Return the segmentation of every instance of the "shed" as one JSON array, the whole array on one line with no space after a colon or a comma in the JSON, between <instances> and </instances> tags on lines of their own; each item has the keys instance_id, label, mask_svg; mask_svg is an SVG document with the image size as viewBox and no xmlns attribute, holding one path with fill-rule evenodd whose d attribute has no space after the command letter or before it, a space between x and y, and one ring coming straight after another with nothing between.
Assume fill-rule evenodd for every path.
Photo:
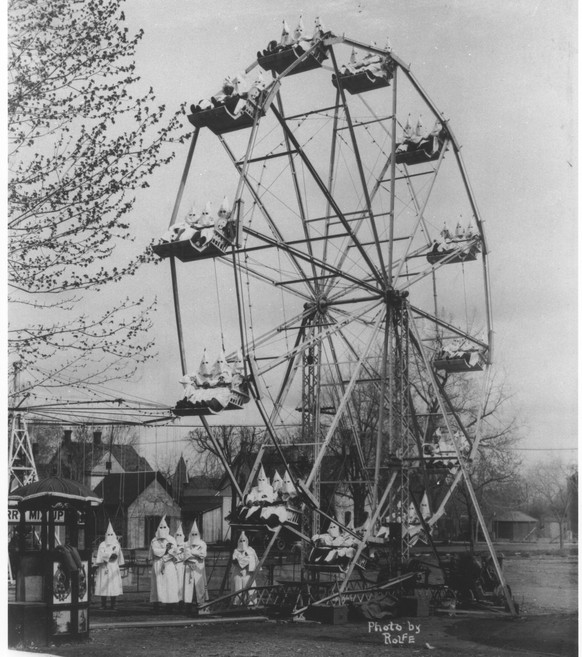
<instances>
[{"instance_id":1,"label":"shed","mask_svg":"<svg viewBox=\"0 0 582 657\"><path fill-rule=\"evenodd\" d=\"M217 543L226 540L229 526L225 518L231 511L232 499L229 486L219 490L217 480L210 480L204 477L193 477L188 484L182 490L181 498L182 516L183 522L190 523L196 520L204 540L208 543Z\"/></svg>"},{"instance_id":2,"label":"shed","mask_svg":"<svg viewBox=\"0 0 582 657\"><path fill-rule=\"evenodd\" d=\"M113 473L105 476L95 489L96 494L103 499L102 511L104 515L99 519L96 535L104 532L108 520L110 519L117 534L122 537L122 546L128 548L143 548L148 546L163 515L165 515L173 533L181 516L180 506L174 501L172 487L160 472L148 472L124 473Z\"/></svg>"},{"instance_id":3,"label":"shed","mask_svg":"<svg viewBox=\"0 0 582 657\"><path fill-rule=\"evenodd\" d=\"M520 511L506 511L496 515L493 520L493 534L496 539L503 539L513 541L523 541L535 537L538 520Z\"/></svg>"}]
</instances>

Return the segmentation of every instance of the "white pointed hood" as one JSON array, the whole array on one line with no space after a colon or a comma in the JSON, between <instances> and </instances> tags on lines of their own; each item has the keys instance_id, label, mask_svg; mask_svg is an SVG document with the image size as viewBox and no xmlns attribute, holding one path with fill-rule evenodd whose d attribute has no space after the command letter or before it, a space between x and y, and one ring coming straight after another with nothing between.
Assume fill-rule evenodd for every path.
<instances>
[{"instance_id":1,"label":"white pointed hood","mask_svg":"<svg viewBox=\"0 0 582 657\"><path fill-rule=\"evenodd\" d=\"M168 538L170 535L170 530L168 525L166 521L166 516L164 515L158 526L155 536L160 539L164 538Z\"/></svg>"},{"instance_id":2,"label":"white pointed hood","mask_svg":"<svg viewBox=\"0 0 582 657\"><path fill-rule=\"evenodd\" d=\"M244 372L244 361L243 357L242 352L243 351L239 350L237 352L237 357L234 368L236 373L242 375Z\"/></svg>"},{"instance_id":3,"label":"white pointed hood","mask_svg":"<svg viewBox=\"0 0 582 657\"><path fill-rule=\"evenodd\" d=\"M230 205L227 196L225 195L218 211L218 217L221 219L228 219L231 213Z\"/></svg>"},{"instance_id":4,"label":"white pointed hood","mask_svg":"<svg viewBox=\"0 0 582 657\"><path fill-rule=\"evenodd\" d=\"M247 537L244 531L240 534L237 546L238 551L243 551L247 550L249 546L249 542Z\"/></svg>"},{"instance_id":5,"label":"white pointed hood","mask_svg":"<svg viewBox=\"0 0 582 657\"><path fill-rule=\"evenodd\" d=\"M182 524L183 523L179 522L174 537L177 545L183 545L185 542L185 536L183 532Z\"/></svg>"},{"instance_id":6,"label":"white pointed hood","mask_svg":"<svg viewBox=\"0 0 582 657\"><path fill-rule=\"evenodd\" d=\"M214 226L214 221L212 217L212 205L211 201L208 201L202 213L200 220L201 225L205 227Z\"/></svg>"},{"instance_id":7,"label":"white pointed hood","mask_svg":"<svg viewBox=\"0 0 582 657\"><path fill-rule=\"evenodd\" d=\"M213 366L212 371L212 375L215 377L222 377L229 382L232 376L232 372L226 360L224 349L221 349L218 357Z\"/></svg>"},{"instance_id":8,"label":"white pointed hood","mask_svg":"<svg viewBox=\"0 0 582 657\"><path fill-rule=\"evenodd\" d=\"M206 349L204 349L202 359L198 371L198 375L203 378L210 376L210 366L207 355Z\"/></svg>"},{"instance_id":9,"label":"white pointed hood","mask_svg":"<svg viewBox=\"0 0 582 657\"><path fill-rule=\"evenodd\" d=\"M272 480L272 487L274 492L278 492L282 487L283 483L283 481L277 470L276 469Z\"/></svg>"},{"instance_id":10,"label":"white pointed hood","mask_svg":"<svg viewBox=\"0 0 582 657\"><path fill-rule=\"evenodd\" d=\"M281 492L289 496L295 496L297 493L296 489L292 481L288 471L286 471L283 478L283 483L281 488Z\"/></svg>"},{"instance_id":11,"label":"white pointed hood","mask_svg":"<svg viewBox=\"0 0 582 657\"><path fill-rule=\"evenodd\" d=\"M198 220L198 212L196 208L195 203L193 203L188 213L187 213L184 222L191 226L195 224Z\"/></svg>"},{"instance_id":12,"label":"white pointed hood","mask_svg":"<svg viewBox=\"0 0 582 657\"><path fill-rule=\"evenodd\" d=\"M300 15L299 20L294 32L294 37L295 41L299 41L303 36L304 32L304 27L302 15Z\"/></svg>"},{"instance_id":13,"label":"white pointed hood","mask_svg":"<svg viewBox=\"0 0 582 657\"><path fill-rule=\"evenodd\" d=\"M292 41L290 34L290 31L287 23L285 19L283 19L282 26L281 41L281 45L285 46L290 44Z\"/></svg>"},{"instance_id":14,"label":"white pointed hood","mask_svg":"<svg viewBox=\"0 0 582 657\"><path fill-rule=\"evenodd\" d=\"M327 533L329 535L334 538L338 538L340 534L340 530L338 526L335 522L331 522L331 523L328 528Z\"/></svg>"},{"instance_id":15,"label":"white pointed hood","mask_svg":"<svg viewBox=\"0 0 582 657\"><path fill-rule=\"evenodd\" d=\"M261 464L260 468L257 481L257 487L259 491L268 490L271 486L264 470L263 466Z\"/></svg>"},{"instance_id":16,"label":"white pointed hood","mask_svg":"<svg viewBox=\"0 0 582 657\"><path fill-rule=\"evenodd\" d=\"M119 545L117 537L113 529L111 522L109 521L107 529L105 535L105 544L111 546L115 545Z\"/></svg>"},{"instance_id":17,"label":"white pointed hood","mask_svg":"<svg viewBox=\"0 0 582 657\"><path fill-rule=\"evenodd\" d=\"M198 526L196 521L194 521L189 534L189 545L195 545L200 543L202 539L199 531Z\"/></svg>"}]
</instances>

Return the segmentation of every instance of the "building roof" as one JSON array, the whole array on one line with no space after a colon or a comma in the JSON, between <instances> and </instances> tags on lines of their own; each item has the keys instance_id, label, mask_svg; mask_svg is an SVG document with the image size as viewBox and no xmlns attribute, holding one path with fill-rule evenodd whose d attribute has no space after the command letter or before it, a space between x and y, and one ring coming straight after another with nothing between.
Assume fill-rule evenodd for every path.
<instances>
[{"instance_id":1,"label":"building roof","mask_svg":"<svg viewBox=\"0 0 582 657\"><path fill-rule=\"evenodd\" d=\"M127 472L138 472L153 471L153 469L145 458L139 455L132 445L112 445L111 450L112 454L124 469ZM105 452L110 451L106 447Z\"/></svg>"},{"instance_id":2,"label":"building roof","mask_svg":"<svg viewBox=\"0 0 582 657\"><path fill-rule=\"evenodd\" d=\"M133 445L125 444L114 444L110 446L105 444L95 444L91 442L77 442L72 440L67 442L63 441L56 449L48 464L48 468L61 460L61 470L68 470L73 467L78 472L86 473L94 469L101 461L109 459L109 452L126 472L153 472L152 468L146 459L138 454Z\"/></svg>"},{"instance_id":3,"label":"building roof","mask_svg":"<svg viewBox=\"0 0 582 657\"><path fill-rule=\"evenodd\" d=\"M100 483L95 487L94 492L103 499L103 505L121 505L125 507L130 505L156 480L172 497L172 487L160 472L147 471L149 472L129 473L113 473L106 475Z\"/></svg>"},{"instance_id":4,"label":"building roof","mask_svg":"<svg viewBox=\"0 0 582 657\"><path fill-rule=\"evenodd\" d=\"M187 486L189 480L188 475L186 463L182 454L179 460L175 471L172 477L172 484L176 492L179 492L186 484Z\"/></svg>"},{"instance_id":5,"label":"building roof","mask_svg":"<svg viewBox=\"0 0 582 657\"><path fill-rule=\"evenodd\" d=\"M188 484L188 488L193 489L203 489L216 491L221 481L222 477L213 477L205 475L198 475L196 476L190 477Z\"/></svg>"},{"instance_id":6,"label":"building roof","mask_svg":"<svg viewBox=\"0 0 582 657\"><path fill-rule=\"evenodd\" d=\"M499 522L528 522L526 523L538 522L538 520L520 511L505 511L500 513L495 516L494 521Z\"/></svg>"}]
</instances>

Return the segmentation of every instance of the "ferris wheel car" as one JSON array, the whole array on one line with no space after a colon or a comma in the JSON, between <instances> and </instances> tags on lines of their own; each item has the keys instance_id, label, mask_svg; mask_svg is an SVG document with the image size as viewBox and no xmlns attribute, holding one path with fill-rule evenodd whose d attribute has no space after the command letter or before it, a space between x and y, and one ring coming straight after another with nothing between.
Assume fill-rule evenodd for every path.
<instances>
[{"instance_id":1,"label":"ferris wheel car","mask_svg":"<svg viewBox=\"0 0 582 657\"><path fill-rule=\"evenodd\" d=\"M468 372L483 371L486 364L486 358L482 351L475 349L468 349L466 350L460 350L452 354L443 351L435 358L434 363L435 369L442 370L448 372Z\"/></svg>"},{"instance_id":2,"label":"ferris wheel car","mask_svg":"<svg viewBox=\"0 0 582 657\"><path fill-rule=\"evenodd\" d=\"M343 88L353 95L390 86L390 79L382 76L375 75L369 71L365 70L352 73L346 73L338 75L332 73L332 83L334 87L338 88L338 79Z\"/></svg>"},{"instance_id":3,"label":"ferris wheel car","mask_svg":"<svg viewBox=\"0 0 582 657\"><path fill-rule=\"evenodd\" d=\"M262 111L258 105L247 102L237 115L225 105L221 105L208 109L198 111L188 115L188 120L193 126L198 128L207 127L216 135L221 135L247 128L252 126L256 118Z\"/></svg>"},{"instance_id":4,"label":"ferris wheel car","mask_svg":"<svg viewBox=\"0 0 582 657\"><path fill-rule=\"evenodd\" d=\"M258 64L264 69L268 71L272 71L280 75L286 71L291 65L301 59L301 61L286 75L291 75L319 68L321 67L323 61L328 59L327 48L321 40L310 53L305 57L303 57L307 51L301 46L297 45L291 45L267 54L263 54L257 58Z\"/></svg>"},{"instance_id":5,"label":"ferris wheel car","mask_svg":"<svg viewBox=\"0 0 582 657\"><path fill-rule=\"evenodd\" d=\"M215 227L213 231L210 239L202 244L192 239L184 240L180 240L173 242L164 242L152 245L152 251L159 257L163 259L173 256L177 258L182 262L189 262L206 258L212 258L224 255L232 248L233 243L227 236L225 232Z\"/></svg>"},{"instance_id":6,"label":"ferris wheel car","mask_svg":"<svg viewBox=\"0 0 582 657\"><path fill-rule=\"evenodd\" d=\"M395 159L397 164L414 165L428 162L438 160L447 141L446 130L443 128L439 134L421 139L418 143L408 140L406 140L396 145L396 152Z\"/></svg>"},{"instance_id":7,"label":"ferris wheel car","mask_svg":"<svg viewBox=\"0 0 582 657\"><path fill-rule=\"evenodd\" d=\"M433 247L426 256L429 263L434 264L444 261L448 264L460 263L477 260L478 255L481 250L480 238L477 236L467 240L454 240L445 246L435 241Z\"/></svg>"}]
</instances>

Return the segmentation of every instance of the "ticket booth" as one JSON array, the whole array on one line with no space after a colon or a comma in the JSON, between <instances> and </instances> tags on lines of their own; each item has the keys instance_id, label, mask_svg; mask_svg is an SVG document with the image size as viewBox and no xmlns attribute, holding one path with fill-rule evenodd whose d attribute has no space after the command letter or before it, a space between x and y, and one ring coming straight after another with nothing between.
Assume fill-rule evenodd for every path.
<instances>
[{"instance_id":1,"label":"ticket booth","mask_svg":"<svg viewBox=\"0 0 582 657\"><path fill-rule=\"evenodd\" d=\"M11 566L16 585L14 601L9 601L8 618L8 641L10 646L41 645L63 641L88 639L90 626L89 611L92 532L94 526L93 509L103 502L90 489L76 482L58 477L50 477L18 488L9 494L9 521L13 535L12 540Z\"/></svg>"}]
</instances>

